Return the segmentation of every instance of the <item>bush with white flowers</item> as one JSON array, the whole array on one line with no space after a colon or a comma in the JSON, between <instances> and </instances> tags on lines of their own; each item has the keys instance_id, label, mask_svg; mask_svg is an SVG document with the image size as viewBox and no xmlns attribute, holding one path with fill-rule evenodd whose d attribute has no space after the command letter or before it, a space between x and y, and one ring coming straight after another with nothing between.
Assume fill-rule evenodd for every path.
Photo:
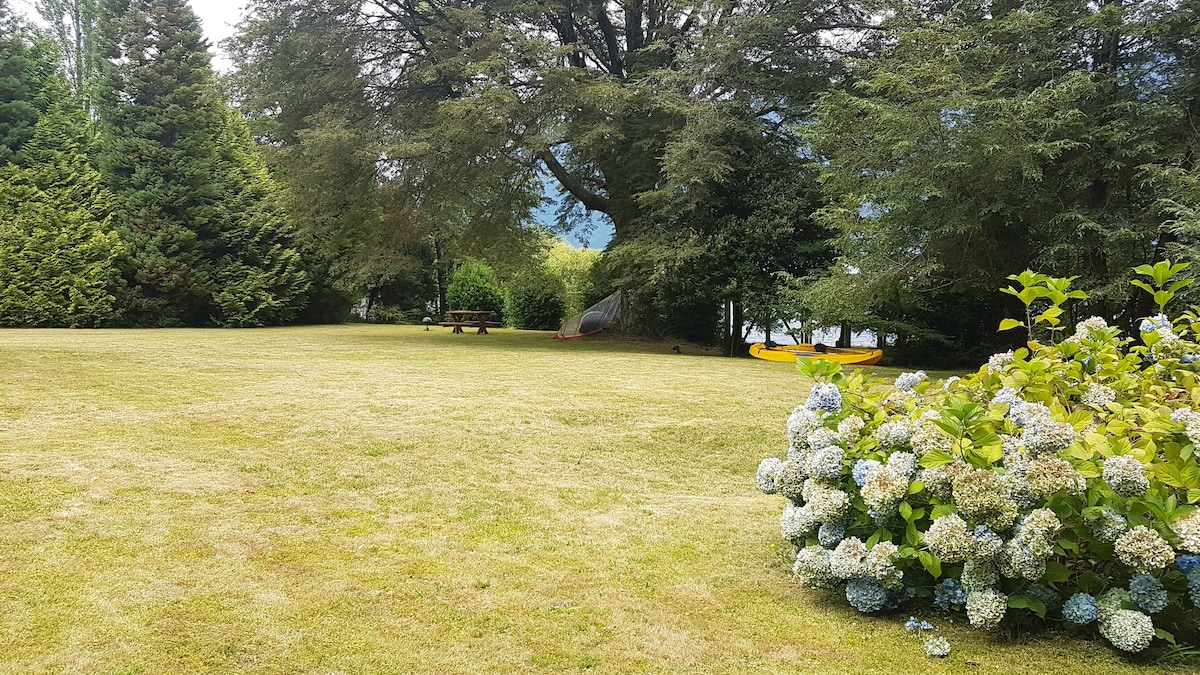
<instances>
[{"instance_id":1,"label":"bush with white flowers","mask_svg":"<svg viewBox=\"0 0 1200 675\"><path fill-rule=\"evenodd\" d=\"M839 590L857 611L876 612L923 603L947 612L964 612L971 626L985 630L1028 617L1100 635L1120 650L1139 653L1158 639L1173 642L1182 631L1192 641L1200 616L1200 471L1197 453L1200 429L1200 307L1171 322L1162 308L1190 280L1174 278L1185 266L1163 263L1134 270L1150 279L1133 283L1153 294L1159 313L1142 323L1140 339L1132 341L1097 317L1078 323L1072 336L1060 335L1064 302L1086 295L1069 289L1069 281L1028 272L1010 277L1022 287L1004 289L1027 305L1025 320L1007 319L1000 329L1024 328L1029 346L994 356L975 373L940 384L919 373L906 373L886 387L861 371L846 375L831 361L802 360L797 367L817 382L805 404L797 407L787 421L788 456L763 460L756 477L761 490L788 499L781 521L781 534L795 546L794 577L807 587ZM938 641L929 653L940 655L949 650Z\"/></svg>"}]
</instances>

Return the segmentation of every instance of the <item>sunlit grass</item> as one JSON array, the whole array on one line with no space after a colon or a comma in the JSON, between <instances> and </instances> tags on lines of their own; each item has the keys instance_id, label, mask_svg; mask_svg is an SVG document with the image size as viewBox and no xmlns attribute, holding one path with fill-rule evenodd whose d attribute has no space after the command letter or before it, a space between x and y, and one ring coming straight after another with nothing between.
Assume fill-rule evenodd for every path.
<instances>
[{"instance_id":1,"label":"sunlit grass","mask_svg":"<svg viewBox=\"0 0 1200 675\"><path fill-rule=\"evenodd\" d=\"M929 661L897 617L864 617L837 600L796 587L777 547L780 499L757 493L753 477L759 458L784 452L783 422L807 386L787 365L671 352L670 346L614 340L554 342L546 334L498 330L488 337L412 327L356 326L246 331L0 331L0 668L5 672L160 673L195 672L503 672L549 670L608 672L1141 672L1106 648L1058 634L1018 644L944 624L955 651L945 662Z\"/></svg>"}]
</instances>

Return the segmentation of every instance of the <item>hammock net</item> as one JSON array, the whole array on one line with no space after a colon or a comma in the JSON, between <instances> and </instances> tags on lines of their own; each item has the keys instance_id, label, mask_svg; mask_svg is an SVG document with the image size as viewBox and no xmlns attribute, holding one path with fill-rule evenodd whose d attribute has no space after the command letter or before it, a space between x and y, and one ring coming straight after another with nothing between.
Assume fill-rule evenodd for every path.
<instances>
[{"instance_id":1,"label":"hammock net","mask_svg":"<svg viewBox=\"0 0 1200 675\"><path fill-rule=\"evenodd\" d=\"M575 316L568 318L554 337L556 339L567 339L591 335L607 329L620 322L621 316L621 297L619 291L612 294Z\"/></svg>"}]
</instances>

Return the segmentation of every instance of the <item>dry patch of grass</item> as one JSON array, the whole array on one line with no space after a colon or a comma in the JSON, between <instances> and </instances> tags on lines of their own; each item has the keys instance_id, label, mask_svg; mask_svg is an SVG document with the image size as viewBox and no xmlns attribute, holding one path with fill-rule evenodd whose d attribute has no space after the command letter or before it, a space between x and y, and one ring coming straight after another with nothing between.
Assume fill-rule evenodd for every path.
<instances>
[{"instance_id":1,"label":"dry patch of grass","mask_svg":"<svg viewBox=\"0 0 1200 675\"><path fill-rule=\"evenodd\" d=\"M828 598L796 587L775 550L780 500L757 493L752 478L759 458L784 451L783 421L807 387L791 368L779 364L671 353L669 345L607 340L552 342L547 334L500 330L487 337L401 327L360 325L248 331L0 331L0 627L2 672L170 673L187 672L686 672L1138 672L1106 648L1057 636L1015 645L947 625L955 651L946 662L927 661L895 617L864 617Z\"/></svg>"}]
</instances>

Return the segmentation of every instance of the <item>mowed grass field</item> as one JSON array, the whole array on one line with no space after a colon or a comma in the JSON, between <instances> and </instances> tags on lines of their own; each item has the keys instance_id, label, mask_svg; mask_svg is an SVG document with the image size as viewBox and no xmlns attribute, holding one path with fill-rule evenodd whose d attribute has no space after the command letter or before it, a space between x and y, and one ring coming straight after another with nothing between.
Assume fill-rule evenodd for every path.
<instances>
[{"instance_id":1,"label":"mowed grass field","mask_svg":"<svg viewBox=\"0 0 1200 675\"><path fill-rule=\"evenodd\" d=\"M608 339L553 342L548 334L499 330L485 336L406 326L352 325L260 330L0 331L0 673L497 673L545 671L735 673L1127 673L1171 671L1163 666L1130 664L1104 646L1054 634L1016 641L992 637L930 615L955 648L946 661L928 660L900 616L860 616L837 598L805 590L789 580L777 529L783 499L758 493L753 476L761 457L785 453L785 417L806 395L807 383L788 365L669 351L670 345Z\"/></svg>"}]
</instances>

